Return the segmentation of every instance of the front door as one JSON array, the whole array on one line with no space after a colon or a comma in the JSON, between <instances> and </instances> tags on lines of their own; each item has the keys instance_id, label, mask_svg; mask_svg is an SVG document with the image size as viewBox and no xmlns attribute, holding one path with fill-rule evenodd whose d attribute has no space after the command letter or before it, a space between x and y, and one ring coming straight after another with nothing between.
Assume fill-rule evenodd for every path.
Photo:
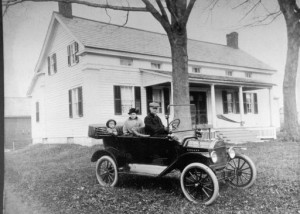
<instances>
[{"instance_id":1,"label":"front door","mask_svg":"<svg viewBox=\"0 0 300 214\"><path fill-rule=\"evenodd\" d=\"M190 103L195 105L196 109L196 124L207 124L207 99L206 92L190 92Z\"/></svg>"}]
</instances>

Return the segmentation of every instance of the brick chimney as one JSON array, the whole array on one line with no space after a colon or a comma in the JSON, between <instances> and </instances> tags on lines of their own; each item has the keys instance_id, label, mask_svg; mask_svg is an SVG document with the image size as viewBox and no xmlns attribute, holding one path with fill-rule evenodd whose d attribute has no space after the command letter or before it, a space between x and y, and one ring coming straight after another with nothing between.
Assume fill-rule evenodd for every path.
<instances>
[{"instance_id":1,"label":"brick chimney","mask_svg":"<svg viewBox=\"0 0 300 214\"><path fill-rule=\"evenodd\" d=\"M238 49L238 34L237 32L233 32L231 33L226 35L227 41L227 46L237 49Z\"/></svg>"},{"instance_id":2,"label":"brick chimney","mask_svg":"<svg viewBox=\"0 0 300 214\"><path fill-rule=\"evenodd\" d=\"M71 3L67 2L58 2L59 12L59 13L68 18L72 18L73 17L72 14L72 7Z\"/></svg>"}]
</instances>

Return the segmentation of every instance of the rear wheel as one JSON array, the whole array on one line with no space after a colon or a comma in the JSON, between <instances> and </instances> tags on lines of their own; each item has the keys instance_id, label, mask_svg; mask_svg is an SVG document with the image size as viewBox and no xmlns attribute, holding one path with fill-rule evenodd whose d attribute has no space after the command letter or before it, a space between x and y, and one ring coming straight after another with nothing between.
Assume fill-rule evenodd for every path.
<instances>
[{"instance_id":1,"label":"rear wheel","mask_svg":"<svg viewBox=\"0 0 300 214\"><path fill-rule=\"evenodd\" d=\"M236 156L227 163L226 170L232 171L231 172L232 176L227 180L228 184L234 187L241 188L243 189L248 188L253 185L256 179L257 173L256 168L253 162L248 156L241 154L236 154Z\"/></svg>"},{"instance_id":2,"label":"rear wheel","mask_svg":"<svg viewBox=\"0 0 300 214\"><path fill-rule=\"evenodd\" d=\"M219 184L217 179L215 175L211 169L205 165L200 163L192 163L185 167L181 174L180 181L182 190L186 198L191 201L195 203L203 203L206 205L210 205L217 198L219 191Z\"/></svg>"},{"instance_id":3,"label":"rear wheel","mask_svg":"<svg viewBox=\"0 0 300 214\"><path fill-rule=\"evenodd\" d=\"M110 186L112 187L116 185L118 181L118 172L116 164L114 160L109 156L101 156L103 157L99 158L96 164L96 176L99 183L103 186Z\"/></svg>"}]
</instances>

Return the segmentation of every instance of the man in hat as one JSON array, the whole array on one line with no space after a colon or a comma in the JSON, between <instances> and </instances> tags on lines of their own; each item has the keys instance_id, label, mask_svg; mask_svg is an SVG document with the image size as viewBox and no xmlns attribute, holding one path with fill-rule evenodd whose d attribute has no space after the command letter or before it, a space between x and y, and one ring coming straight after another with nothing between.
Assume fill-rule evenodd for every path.
<instances>
[{"instance_id":1,"label":"man in hat","mask_svg":"<svg viewBox=\"0 0 300 214\"><path fill-rule=\"evenodd\" d=\"M134 108L131 108L128 113L130 116L125 122L123 127L123 131L124 135L128 135L132 134L132 130L133 128L137 128L144 127L144 125L143 121L139 118L137 116L138 110Z\"/></svg>"},{"instance_id":2,"label":"man in hat","mask_svg":"<svg viewBox=\"0 0 300 214\"><path fill-rule=\"evenodd\" d=\"M145 132L151 136L155 136L166 135L168 134L167 126L166 128L162 123L161 119L157 116L157 110L159 106L159 104L155 102L151 102L149 105L150 109L150 113L146 116L144 120L145 124Z\"/></svg>"}]
</instances>

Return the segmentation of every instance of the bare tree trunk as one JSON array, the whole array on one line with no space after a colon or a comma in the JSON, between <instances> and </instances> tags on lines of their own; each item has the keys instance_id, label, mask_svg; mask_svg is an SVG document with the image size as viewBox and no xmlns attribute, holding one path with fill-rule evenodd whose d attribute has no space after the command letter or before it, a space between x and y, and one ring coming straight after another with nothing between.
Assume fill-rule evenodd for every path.
<instances>
[{"instance_id":1,"label":"bare tree trunk","mask_svg":"<svg viewBox=\"0 0 300 214\"><path fill-rule=\"evenodd\" d=\"M298 64L299 52L299 38L295 38L294 34L288 28L288 43L287 58L286 62L284 79L283 86L284 113L284 128L292 140L295 140L299 134L299 128L296 103L296 81Z\"/></svg>"}]
</instances>

